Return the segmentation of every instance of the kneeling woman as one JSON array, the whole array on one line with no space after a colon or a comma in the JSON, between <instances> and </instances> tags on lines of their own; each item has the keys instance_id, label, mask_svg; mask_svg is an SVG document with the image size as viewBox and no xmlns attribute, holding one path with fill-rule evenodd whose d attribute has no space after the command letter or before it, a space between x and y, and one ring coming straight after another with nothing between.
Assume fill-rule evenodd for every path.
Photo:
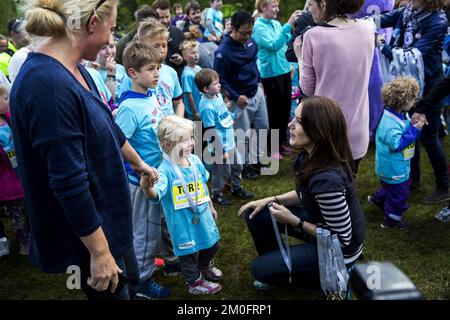
<instances>
[{"instance_id":1,"label":"kneeling woman","mask_svg":"<svg viewBox=\"0 0 450 320\"><path fill-rule=\"evenodd\" d=\"M350 267L362 253L364 238L364 221L363 212L355 189L353 157L347 140L345 119L337 103L325 97L313 96L303 100L296 110L295 117L289 125L291 146L302 149L294 164L296 179L296 189L290 192L251 202L240 208L239 215L244 214L259 256L252 262L252 273L256 280L254 286L259 287L265 284L276 286L288 285L290 278L293 284L308 288L319 288L320 283L317 250L317 224L327 224L333 233L337 234L343 252L346 265ZM287 223L289 235L304 240L304 244L290 246L292 261L291 275L279 249L272 221L271 214L276 219L278 228L282 234ZM274 204L268 208L269 202Z\"/></svg>"}]
</instances>

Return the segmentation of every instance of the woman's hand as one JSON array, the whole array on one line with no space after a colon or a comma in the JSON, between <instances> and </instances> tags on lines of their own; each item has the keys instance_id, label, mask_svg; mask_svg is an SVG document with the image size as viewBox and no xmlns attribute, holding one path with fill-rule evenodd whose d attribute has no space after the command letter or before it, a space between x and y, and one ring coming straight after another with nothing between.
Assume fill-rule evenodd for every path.
<instances>
[{"instance_id":1,"label":"woman's hand","mask_svg":"<svg viewBox=\"0 0 450 320\"><path fill-rule=\"evenodd\" d=\"M294 215L291 211L284 206L276 203L274 202L272 206L269 208L271 213L279 223L290 224L294 226L298 224L298 217Z\"/></svg>"},{"instance_id":2,"label":"woman's hand","mask_svg":"<svg viewBox=\"0 0 450 320\"><path fill-rule=\"evenodd\" d=\"M296 10L296 12L295 10L288 21L289 25L290 23L293 29L294 28L296 20L302 15L302 11L300 10Z\"/></svg>"},{"instance_id":3,"label":"woman's hand","mask_svg":"<svg viewBox=\"0 0 450 320\"><path fill-rule=\"evenodd\" d=\"M132 166L133 170L141 174L141 181L144 179L148 181L145 181L145 186L150 187L152 187L158 182L159 178L159 173L157 169L152 167L151 167L144 162L143 161L137 166Z\"/></svg>"},{"instance_id":4,"label":"woman's hand","mask_svg":"<svg viewBox=\"0 0 450 320\"><path fill-rule=\"evenodd\" d=\"M303 41L302 36L298 36L295 40L293 45L296 56L298 60L301 60L303 58L302 53L302 49Z\"/></svg>"},{"instance_id":5,"label":"woman's hand","mask_svg":"<svg viewBox=\"0 0 450 320\"><path fill-rule=\"evenodd\" d=\"M251 215L250 213L249 219L251 219L267 206L267 204L271 202L272 201L269 197L269 199L262 199L250 202L243 206L242 206L238 212L238 216L242 216L241 215L249 210L252 210Z\"/></svg>"},{"instance_id":6,"label":"woman's hand","mask_svg":"<svg viewBox=\"0 0 450 320\"><path fill-rule=\"evenodd\" d=\"M96 255L91 255L91 259L90 268L91 275L87 281L88 285L97 291L106 291L111 281L111 293L114 293L117 287L119 279L118 278L118 273L122 273L122 271L117 265L114 258L109 251Z\"/></svg>"},{"instance_id":7,"label":"woman's hand","mask_svg":"<svg viewBox=\"0 0 450 320\"><path fill-rule=\"evenodd\" d=\"M411 119L411 122L413 125L420 121L422 121L427 125L429 124L426 118L426 115L424 114L418 113L414 113Z\"/></svg>"}]
</instances>

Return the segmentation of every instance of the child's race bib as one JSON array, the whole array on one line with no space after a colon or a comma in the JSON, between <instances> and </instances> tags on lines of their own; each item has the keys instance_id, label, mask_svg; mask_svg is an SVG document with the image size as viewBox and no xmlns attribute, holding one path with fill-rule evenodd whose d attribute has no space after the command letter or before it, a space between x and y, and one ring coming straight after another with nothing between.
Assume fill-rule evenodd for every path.
<instances>
[{"instance_id":1,"label":"child's race bib","mask_svg":"<svg viewBox=\"0 0 450 320\"><path fill-rule=\"evenodd\" d=\"M234 121L231 113L227 111L228 112L226 112L219 116L219 121L220 125L224 128L228 128L232 126L234 123Z\"/></svg>"},{"instance_id":2,"label":"child's race bib","mask_svg":"<svg viewBox=\"0 0 450 320\"><path fill-rule=\"evenodd\" d=\"M409 160L413 158L415 150L415 143L412 143L412 144L403 150L404 161L405 160Z\"/></svg>"},{"instance_id":3,"label":"child's race bib","mask_svg":"<svg viewBox=\"0 0 450 320\"><path fill-rule=\"evenodd\" d=\"M12 168L14 168L14 169L18 167L17 161L16 152L15 150L11 150L7 151L5 150L6 153L9 160L11 164Z\"/></svg>"},{"instance_id":4,"label":"child's race bib","mask_svg":"<svg viewBox=\"0 0 450 320\"><path fill-rule=\"evenodd\" d=\"M172 188L172 193L173 199L174 209L177 210L188 208L190 208L189 202L185 194L182 186L179 180L176 180ZM210 197L206 193L205 188L203 182L199 179L197 182L197 186L198 202L195 188L193 182L187 184L188 189L192 200L200 205L206 203L210 201Z\"/></svg>"}]
</instances>

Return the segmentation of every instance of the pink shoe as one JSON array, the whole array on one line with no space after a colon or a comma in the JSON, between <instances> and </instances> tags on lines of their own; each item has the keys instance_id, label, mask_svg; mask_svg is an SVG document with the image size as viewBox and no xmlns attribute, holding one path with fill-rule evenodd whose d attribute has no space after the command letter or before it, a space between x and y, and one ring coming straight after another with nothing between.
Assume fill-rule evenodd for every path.
<instances>
[{"instance_id":1,"label":"pink shoe","mask_svg":"<svg viewBox=\"0 0 450 320\"><path fill-rule=\"evenodd\" d=\"M200 270L203 275L205 279L212 281L218 281L222 279L223 278L223 274L221 270L217 268L212 265L211 265L206 269Z\"/></svg>"},{"instance_id":2,"label":"pink shoe","mask_svg":"<svg viewBox=\"0 0 450 320\"><path fill-rule=\"evenodd\" d=\"M222 287L221 286L220 284L204 280L202 275L200 275L200 277L191 285L189 285L189 293L194 295L205 294L209 295L210 294L214 294L220 291Z\"/></svg>"}]
</instances>

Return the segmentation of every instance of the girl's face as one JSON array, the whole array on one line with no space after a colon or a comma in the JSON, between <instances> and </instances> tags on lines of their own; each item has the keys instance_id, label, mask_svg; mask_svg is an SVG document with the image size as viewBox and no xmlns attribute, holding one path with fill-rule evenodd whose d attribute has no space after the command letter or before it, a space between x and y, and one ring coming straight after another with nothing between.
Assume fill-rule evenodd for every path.
<instances>
[{"instance_id":1,"label":"girl's face","mask_svg":"<svg viewBox=\"0 0 450 320\"><path fill-rule=\"evenodd\" d=\"M277 0L272 0L272 1L262 8L261 16L266 19L276 19L280 10L279 9L279 1Z\"/></svg>"},{"instance_id":2,"label":"girl's face","mask_svg":"<svg viewBox=\"0 0 450 320\"><path fill-rule=\"evenodd\" d=\"M107 57L108 58L112 58L114 59L116 55L116 47L114 37L111 33L109 44L103 46L99 53L97 58L97 62L103 67L105 66Z\"/></svg>"},{"instance_id":3,"label":"girl's face","mask_svg":"<svg viewBox=\"0 0 450 320\"><path fill-rule=\"evenodd\" d=\"M192 64L196 65L199 61L199 49L197 48L192 48L187 50L186 50L183 55L183 57L187 63L192 65Z\"/></svg>"},{"instance_id":4,"label":"girl's face","mask_svg":"<svg viewBox=\"0 0 450 320\"><path fill-rule=\"evenodd\" d=\"M181 142L177 143L172 151L173 153L175 150L175 154L170 155L173 157L176 156L182 159L188 158L190 154L192 154L195 142L193 135L191 131L191 136L187 138L182 140Z\"/></svg>"},{"instance_id":5,"label":"girl's face","mask_svg":"<svg viewBox=\"0 0 450 320\"><path fill-rule=\"evenodd\" d=\"M293 120L289 124L290 141L289 142L291 146L304 148L309 154L313 148L314 144L311 140L306 134L303 128L302 123L301 115L302 111L302 103L297 108L295 112L295 116Z\"/></svg>"},{"instance_id":6,"label":"girl's face","mask_svg":"<svg viewBox=\"0 0 450 320\"><path fill-rule=\"evenodd\" d=\"M3 93L5 94L0 95L0 115L6 115L9 111L9 97L8 93Z\"/></svg>"},{"instance_id":7,"label":"girl's face","mask_svg":"<svg viewBox=\"0 0 450 320\"><path fill-rule=\"evenodd\" d=\"M312 0L309 2L309 6L308 10L312 15L314 22L317 23L322 22L324 19L324 17L326 2L323 0L319 2L316 1L316 0Z\"/></svg>"}]
</instances>

